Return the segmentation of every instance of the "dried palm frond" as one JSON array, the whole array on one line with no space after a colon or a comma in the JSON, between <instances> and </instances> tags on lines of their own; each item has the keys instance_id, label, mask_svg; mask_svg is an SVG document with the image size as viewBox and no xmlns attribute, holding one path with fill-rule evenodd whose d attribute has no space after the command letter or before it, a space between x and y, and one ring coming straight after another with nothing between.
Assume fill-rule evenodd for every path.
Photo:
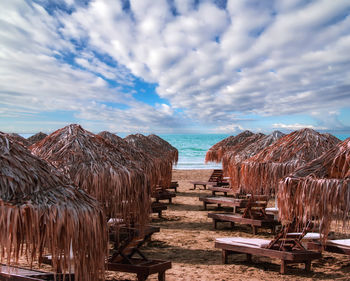
<instances>
[{"instance_id":1,"label":"dried palm frond","mask_svg":"<svg viewBox=\"0 0 350 281\"><path fill-rule=\"evenodd\" d=\"M5 135L9 136L8 137L15 141L23 146L28 147L30 144L27 139L23 137L16 133L10 133Z\"/></svg>"},{"instance_id":2,"label":"dried palm frond","mask_svg":"<svg viewBox=\"0 0 350 281\"><path fill-rule=\"evenodd\" d=\"M350 202L350 137L331 149L318 158L299 168L291 175L285 178L279 182L278 197L279 214L282 222L287 223L295 218L298 223L305 225L310 219L317 219L320 223L320 229L326 239L329 232L332 220L342 222L345 229L349 224Z\"/></svg>"},{"instance_id":3,"label":"dried palm frond","mask_svg":"<svg viewBox=\"0 0 350 281\"><path fill-rule=\"evenodd\" d=\"M46 137L47 135L47 134L40 132L28 138L27 140L29 144L29 145L33 145L35 143L40 141Z\"/></svg>"},{"instance_id":4,"label":"dried palm frond","mask_svg":"<svg viewBox=\"0 0 350 281\"><path fill-rule=\"evenodd\" d=\"M311 129L302 129L284 136L252 157L242 162L241 167L241 183L243 188L248 192L260 193L261 192L267 193L277 189L278 181L292 172L297 168L318 157L328 150L336 145L335 139L321 134Z\"/></svg>"},{"instance_id":5,"label":"dried palm frond","mask_svg":"<svg viewBox=\"0 0 350 281\"><path fill-rule=\"evenodd\" d=\"M171 144L160 137L154 134L150 134L152 135L148 135L147 137L157 144L163 149L164 149L165 153L170 154L170 158L174 166L175 165L176 165L178 161L178 150L174 147Z\"/></svg>"},{"instance_id":6,"label":"dried palm frond","mask_svg":"<svg viewBox=\"0 0 350 281\"><path fill-rule=\"evenodd\" d=\"M49 135L45 139L31 147L32 153L44 159L49 162L66 175L77 185L96 198L103 204L107 217L121 217L127 223L137 223L142 226L149 220L150 200L150 190L147 178L141 168L129 156L125 154L115 146L101 137L85 130L80 125L69 125Z\"/></svg>"},{"instance_id":7,"label":"dried palm frond","mask_svg":"<svg viewBox=\"0 0 350 281\"><path fill-rule=\"evenodd\" d=\"M212 146L206 153L205 162L215 162L220 163L225 152L229 151L233 147L243 141L247 138L253 135L253 133L249 131L244 131L236 136L232 136L228 137Z\"/></svg>"},{"instance_id":8,"label":"dried palm frond","mask_svg":"<svg viewBox=\"0 0 350 281\"><path fill-rule=\"evenodd\" d=\"M171 181L172 177L172 157L169 153L165 153L163 149L156 143L142 134L132 134L123 139L129 143L129 144L146 153L149 155L149 161L153 162L159 172L160 176L158 180L157 185L166 187L170 186Z\"/></svg>"},{"instance_id":9,"label":"dried palm frond","mask_svg":"<svg viewBox=\"0 0 350 281\"><path fill-rule=\"evenodd\" d=\"M6 257L8 264L18 260L19 256L24 250L31 263L42 256L46 247L52 255L54 268L61 268L66 271L70 271L70 267L74 266L75 280L83 281L87 280L91 281L100 280L104 277L104 266L107 249L106 224L104 213L98 202L83 191L75 187L53 167L43 160L31 154L30 151L10 139L4 134L0 133L0 231L1 259ZM72 251L72 259L69 257Z\"/></svg>"},{"instance_id":10,"label":"dried palm frond","mask_svg":"<svg viewBox=\"0 0 350 281\"><path fill-rule=\"evenodd\" d=\"M230 181L231 187L234 191L238 191L241 187L241 174L240 176L241 163L245 160L253 156L259 152L266 147L267 147L284 135L284 134L278 131L274 131L272 134L268 135L257 134L250 137L243 141L235 151L231 152L225 153L223 159L223 168L227 170L226 174L230 177Z\"/></svg>"},{"instance_id":11,"label":"dried palm frond","mask_svg":"<svg viewBox=\"0 0 350 281\"><path fill-rule=\"evenodd\" d=\"M150 156L136 147L131 145L126 141L122 138L116 135L106 131L104 131L97 134L114 145L121 151L122 151L124 155L128 155L133 161L137 162L149 179L151 186L157 185L160 176L160 172L152 161L150 161Z\"/></svg>"}]
</instances>

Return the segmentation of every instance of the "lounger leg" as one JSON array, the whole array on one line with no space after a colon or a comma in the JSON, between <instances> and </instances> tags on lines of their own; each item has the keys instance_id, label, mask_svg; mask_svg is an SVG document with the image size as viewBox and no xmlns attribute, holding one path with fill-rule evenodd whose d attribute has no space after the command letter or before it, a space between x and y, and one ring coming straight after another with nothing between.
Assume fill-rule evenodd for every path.
<instances>
[{"instance_id":1,"label":"lounger leg","mask_svg":"<svg viewBox=\"0 0 350 281\"><path fill-rule=\"evenodd\" d=\"M173 203L172 202L172 198L169 198L169 204Z\"/></svg>"},{"instance_id":2,"label":"lounger leg","mask_svg":"<svg viewBox=\"0 0 350 281\"><path fill-rule=\"evenodd\" d=\"M257 226L252 225L252 229L253 235L256 235L257 233Z\"/></svg>"},{"instance_id":3,"label":"lounger leg","mask_svg":"<svg viewBox=\"0 0 350 281\"><path fill-rule=\"evenodd\" d=\"M162 211L159 211L158 213L158 217L161 218L162 216Z\"/></svg>"},{"instance_id":4,"label":"lounger leg","mask_svg":"<svg viewBox=\"0 0 350 281\"><path fill-rule=\"evenodd\" d=\"M307 260L306 262L305 260L305 269L308 273L311 269L311 260Z\"/></svg>"},{"instance_id":5,"label":"lounger leg","mask_svg":"<svg viewBox=\"0 0 350 281\"><path fill-rule=\"evenodd\" d=\"M236 211L236 206L234 206L233 209L233 213L236 213L237 209Z\"/></svg>"},{"instance_id":6,"label":"lounger leg","mask_svg":"<svg viewBox=\"0 0 350 281\"><path fill-rule=\"evenodd\" d=\"M214 229L217 229L217 220L215 219L213 219L213 223Z\"/></svg>"},{"instance_id":7,"label":"lounger leg","mask_svg":"<svg viewBox=\"0 0 350 281\"><path fill-rule=\"evenodd\" d=\"M203 202L204 210L207 210L207 206L206 202Z\"/></svg>"},{"instance_id":8,"label":"lounger leg","mask_svg":"<svg viewBox=\"0 0 350 281\"><path fill-rule=\"evenodd\" d=\"M158 281L165 281L165 271L161 271L163 272L159 272L158 275Z\"/></svg>"},{"instance_id":9,"label":"lounger leg","mask_svg":"<svg viewBox=\"0 0 350 281\"><path fill-rule=\"evenodd\" d=\"M234 228L235 224L234 222L231 222L231 228Z\"/></svg>"},{"instance_id":10,"label":"lounger leg","mask_svg":"<svg viewBox=\"0 0 350 281\"><path fill-rule=\"evenodd\" d=\"M285 274L286 268L286 261L285 260L281 260L281 264L280 271L281 274Z\"/></svg>"},{"instance_id":11,"label":"lounger leg","mask_svg":"<svg viewBox=\"0 0 350 281\"><path fill-rule=\"evenodd\" d=\"M222 262L223 264L227 264L228 262L228 255L227 251L223 249L222 252Z\"/></svg>"},{"instance_id":12,"label":"lounger leg","mask_svg":"<svg viewBox=\"0 0 350 281\"><path fill-rule=\"evenodd\" d=\"M143 273L138 273L137 276L138 281L146 281L146 280L148 276L149 275L147 275Z\"/></svg>"}]
</instances>

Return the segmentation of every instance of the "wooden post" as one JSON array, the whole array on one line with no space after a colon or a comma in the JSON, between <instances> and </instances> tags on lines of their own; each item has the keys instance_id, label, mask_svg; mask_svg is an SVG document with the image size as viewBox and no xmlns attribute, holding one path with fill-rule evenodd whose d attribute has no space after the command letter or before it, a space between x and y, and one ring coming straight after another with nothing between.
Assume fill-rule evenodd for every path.
<instances>
[{"instance_id":1,"label":"wooden post","mask_svg":"<svg viewBox=\"0 0 350 281\"><path fill-rule=\"evenodd\" d=\"M143 273L137 273L137 277L138 281L146 281L146 280L148 276L149 275L147 275Z\"/></svg>"},{"instance_id":2,"label":"wooden post","mask_svg":"<svg viewBox=\"0 0 350 281\"><path fill-rule=\"evenodd\" d=\"M228 262L228 255L227 250L224 250L223 248L222 253L222 262L223 264L227 264Z\"/></svg>"},{"instance_id":3,"label":"wooden post","mask_svg":"<svg viewBox=\"0 0 350 281\"><path fill-rule=\"evenodd\" d=\"M247 260L250 264L252 261L252 254L247 254Z\"/></svg>"},{"instance_id":4,"label":"wooden post","mask_svg":"<svg viewBox=\"0 0 350 281\"><path fill-rule=\"evenodd\" d=\"M308 273L311 269L311 260L307 260L306 262L305 260L305 269Z\"/></svg>"},{"instance_id":5,"label":"wooden post","mask_svg":"<svg viewBox=\"0 0 350 281\"><path fill-rule=\"evenodd\" d=\"M158 273L158 281L165 281L165 271L162 271Z\"/></svg>"},{"instance_id":6,"label":"wooden post","mask_svg":"<svg viewBox=\"0 0 350 281\"><path fill-rule=\"evenodd\" d=\"M280 271L281 274L285 274L286 268L286 261L285 260L281 260L281 264Z\"/></svg>"}]
</instances>

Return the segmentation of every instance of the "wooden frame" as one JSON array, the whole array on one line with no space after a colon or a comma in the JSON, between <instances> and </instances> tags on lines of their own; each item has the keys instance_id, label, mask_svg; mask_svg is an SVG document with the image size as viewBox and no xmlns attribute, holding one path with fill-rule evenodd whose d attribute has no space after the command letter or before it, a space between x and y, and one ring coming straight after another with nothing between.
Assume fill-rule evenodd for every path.
<instances>
[{"instance_id":1,"label":"wooden frame","mask_svg":"<svg viewBox=\"0 0 350 281\"><path fill-rule=\"evenodd\" d=\"M333 253L348 255L350 256L350 248L348 247L342 247L341 245L337 245L329 243L326 243L326 245L323 245L318 241L307 242L307 249L311 250L315 250L320 252L325 251Z\"/></svg>"},{"instance_id":2,"label":"wooden frame","mask_svg":"<svg viewBox=\"0 0 350 281\"><path fill-rule=\"evenodd\" d=\"M247 206L248 200L246 199L240 199L229 197L199 197L199 200L203 202L204 211L205 210L207 210L207 205L210 204L217 204L219 208L222 205L235 208L234 209L234 211L235 213L237 208L243 208Z\"/></svg>"},{"instance_id":3,"label":"wooden frame","mask_svg":"<svg viewBox=\"0 0 350 281\"><path fill-rule=\"evenodd\" d=\"M197 186L201 185L202 186L203 186L205 190L207 185L218 186L224 186L229 185L229 182L223 179L223 170L219 169L214 169L208 181L191 181L190 184L191 182L194 186L192 190L195 190Z\"/></svg>"},{"instance_id":4,"label":"wooden frame","mask_svg":"<svg viewBox=\"0 0 350 281\"><path fill-rule=\"evenodd\" d=\"M158 213L158 217L161 218L162 216L162 211L167 210L167 205L163 204L165 203L157 202L152 202L151 206L152 212L153 213Z\"/></svg>"}]
</instances>

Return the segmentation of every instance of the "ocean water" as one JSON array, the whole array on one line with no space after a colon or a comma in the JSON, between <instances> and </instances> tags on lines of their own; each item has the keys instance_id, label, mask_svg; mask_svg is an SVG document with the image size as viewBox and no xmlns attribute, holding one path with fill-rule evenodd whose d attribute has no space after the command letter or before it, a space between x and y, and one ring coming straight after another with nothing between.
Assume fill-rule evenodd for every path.
<instances>
[{"instance_id":1,"label":"ocean water","mask_svg":"<svg viewBox=\"0 0 350 281\"><path fill-rule=\"evenodd\" d=\"M177 148L179 152L179 160L177 166L174 166L174 169L217 169L222 167L221 163L217 164L213 163L204 164L205 156L208 149L216 143L229 136L230 135L224 134L175 134L163 135L158 135L167 141L173 146Z\"/></svg>"}]
</instances>

